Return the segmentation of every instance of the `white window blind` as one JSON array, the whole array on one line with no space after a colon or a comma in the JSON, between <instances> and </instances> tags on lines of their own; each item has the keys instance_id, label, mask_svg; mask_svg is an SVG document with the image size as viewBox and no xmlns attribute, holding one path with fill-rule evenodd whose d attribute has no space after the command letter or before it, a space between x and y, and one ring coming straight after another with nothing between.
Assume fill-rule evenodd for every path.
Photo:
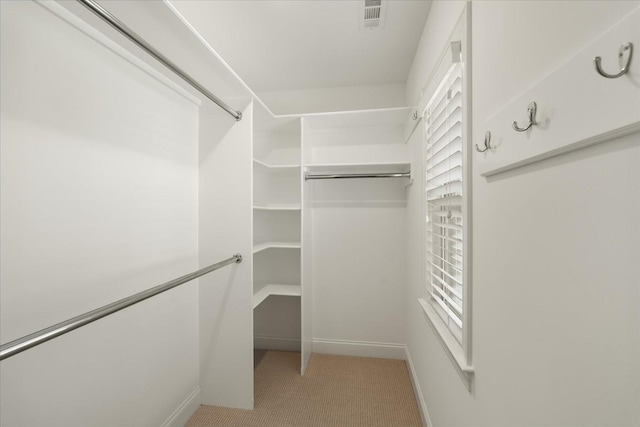
<instances>
[{"instance_id":1,"label":"white window blind","mask_svg":"<svg viewBox=\"0 0 640 427\"><path fill-rule=\"evenodd\" d=\"M464 176L463 165L463 83L461 62L454 62L450 67L425 108L426 139L424 147L426 218L426 254L427 292L432 305L459 343L462 343L463 311L464 307L463 264L464 225L463 220L463 182Z\"/></svg>"}]
</instances>

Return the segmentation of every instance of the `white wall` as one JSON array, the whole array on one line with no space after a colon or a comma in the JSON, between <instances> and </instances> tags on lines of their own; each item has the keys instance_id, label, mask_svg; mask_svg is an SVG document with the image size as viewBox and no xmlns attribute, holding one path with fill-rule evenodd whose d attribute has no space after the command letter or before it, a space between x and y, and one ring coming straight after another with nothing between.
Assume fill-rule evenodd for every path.
<instances>
[{"instance_id":1,"label":"white wall","mask_svg":"<svg viewBox=\"0 0 640 427\"><path fill-rule=\"evenodd\" d=\"M304 200L310 210L312 261L306 260L306 266L311 269L311 276L306 279L312 282L313 294L312 336L314 352L345 354L376 357L404 357L405 327L403 315L405 272L405 179L356 179L352 180L322 180L305 182L305 192L309 192L310 200ZM407 155L402 126L381 123L394 114L386 113L371 117L365 114L306 117L303 123L305 159L306 164L390 162L406 161ZM359 125L346 126L346 122L359 121ZM354 169L345 168L345 172L353 174ZM370 171L378 171L380 167L373 166Z\"/></svg>"},{"instance_id":2,"label":"white wall","mask_svg":"<svg viewBox=\"0 0 640 427\"><path fill-rule=\"evenodd\" d=\"M488 181L474 173L473 296L473 362L476 372L473 391L468 394L416 302L422 283L419 233L415 232L420 226L418 186L410 190L408 212L409 293L408 298L408 346L420 386L433 426L476 425L499 426L526 425L627 426L640 424L640 373L636 367L640 356L639 242L640 238L640 138L637 134L505 173ZM630 11L639 2L486 2L473 2L473 89L474 135L478 140L484 133L484 120ZM439 8L456 8L444 2L434 2L425 32L429 32ZM419 51L415 63L429 63L435 52ZM419 137L411 141L415 156L419 155Z\"/></svg>"},{"instance_id":3,"label":"white wall","mask_svg":"<svg viewBox=\"0 0 640 427\"><path fill-rule=\"evenodd\" d=\"M313 323L314 351L321 353L330 352L341 347L330 345L332 341L351 343L366 342L372 345L405 344L403 310L405 275L404 271L405 201L403 180L371 180L333 180L310 182L306 186L313 185L313 230L312 239ZM377 357L393 357L395 353L381 354L365 353L360 354ZM324 347L316 341L329 341ZM349 352L346 347L339 352Z\"/></svg>"},{"instance_id":4,"label":"white wall","mask_svg":"<svg viewBox=\"0 0 640 427\"><path fill-rule=\"evenodd\" d=\"M288 351L300 351L301 347L301 298L298 296L276 296L272 295L254 309L254 348L258 349Z\"/></svg>"},{"instance_id":5,"label":"white wall","mask_svg":"<svg viewBox=\"0 0 640 427\"><path fill-rule=\"evenodd\" d=\"M2 2L2 27L1 222L1 339L3 343L195 270L198 264L198 107L183 91L176 91L34 2ZM198 289L195 281L1 362L0 424L4 426L126 426L161 425L198 386Z\"/></svg>"}]
</instances>

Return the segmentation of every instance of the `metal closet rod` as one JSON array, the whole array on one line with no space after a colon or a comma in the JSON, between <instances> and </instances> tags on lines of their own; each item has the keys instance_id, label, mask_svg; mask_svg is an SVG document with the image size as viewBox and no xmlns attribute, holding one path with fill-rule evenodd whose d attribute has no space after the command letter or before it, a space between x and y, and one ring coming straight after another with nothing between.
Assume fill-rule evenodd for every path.
<instances>
[{"instance_id":1,"label":"metal closet rod","mask_svg":"<svg viewBox=\"0 0 640 427\"><path fill-rule=\"evenodd\" d=\"M305 180L316 179L342 179L365 178L411 178L411 172L403 172L401 173L379 173L357 174L311 174L305 173Z\"/></svg>"},{"instance_id":2,"label":"metal closet rod","mask_svg":"<svg viewBox=\"0 0 640 427\"><path fill-rule=\"evenodd\" d=\"M177 75L232 116L239 122L242 118L242 113L233 109L206 89L180 68L170 60L158 51L126 25L97 3L93 0L77 0L77 1L110 25Z\"/></svg>"},{"instance_id":3,"label":"metal closet rod","mask_svg":"<svg viewBox=\"0 0 640 427\"><path fill-rule=\"evenodd\" d=\"M15 340L0 346L0 361L31 348L107 316L135 304L185 283L230 264L243 262L241 254L235 254L230 258L170 281L83 314Z\"/></svg>"}]
</instances>

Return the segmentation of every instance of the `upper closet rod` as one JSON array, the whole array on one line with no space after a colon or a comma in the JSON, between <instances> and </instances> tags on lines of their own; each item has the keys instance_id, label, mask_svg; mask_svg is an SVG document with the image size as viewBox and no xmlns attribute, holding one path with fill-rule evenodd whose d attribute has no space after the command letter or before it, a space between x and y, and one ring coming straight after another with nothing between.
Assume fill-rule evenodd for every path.
<instances>
[{"instance_id":1,"label":"upper closet rod","mask_svg":"<svg viewBox=\"0 0 640 427\"><path fill-rule=\"evenodd\" d=\"M221 100L206 89L171 61L150 45L141 37L110 13L93 0L76 0L121 33L184 80L232 116L239 122L242 118L241 112L234 110Z\"/></svg>"},{"instance_id":2,"label":"upper closet rod","mask_svg":"<svg viewBox=\"0 0 640 427\"><path fill-rule=\"evenodd\" d=\"M305 180L314 179L338 179L361 178L410 178L411 176L410 172L403 172L401 173L380 173L358 174L305 174Z\"/></svg>"}]
</instances>

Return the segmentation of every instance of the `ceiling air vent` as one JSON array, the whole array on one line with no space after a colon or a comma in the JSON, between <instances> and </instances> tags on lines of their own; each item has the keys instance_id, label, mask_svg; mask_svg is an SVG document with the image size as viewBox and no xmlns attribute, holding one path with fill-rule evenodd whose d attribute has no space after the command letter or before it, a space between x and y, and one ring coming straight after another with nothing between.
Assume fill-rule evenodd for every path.
<instances>
[{"instance_id":1,"label":"ceiling air vent","mask_svg":"<svg viewBox=\"0 0 640 427\"><path fill-rule=\"evenodd\" d=\"M363 0L364 4L363 13L361 16L363 16L362 26L365 28L376 28L382 26L383 22L383 16L384 2L381 0Z\"/></svg>"}]
</instances>

